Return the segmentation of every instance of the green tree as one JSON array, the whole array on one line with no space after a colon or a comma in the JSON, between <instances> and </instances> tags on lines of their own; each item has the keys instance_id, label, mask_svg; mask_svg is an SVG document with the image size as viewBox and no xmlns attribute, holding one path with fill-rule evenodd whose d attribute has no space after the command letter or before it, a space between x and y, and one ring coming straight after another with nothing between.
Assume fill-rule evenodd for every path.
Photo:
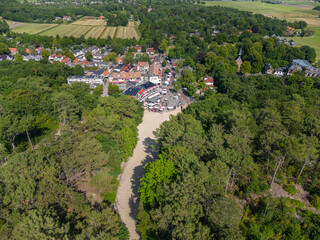
<instances>
[{"instance_id":1,"label":"green tree","mask_svg":"<svg viewBox=\"0 0 320 240\"><path fill-rule=\"evenodd\" d=\"M87 51L85 54L85 58L89 61L91 61L93 58L93 56L91 52Z\"/></svg>"},{"instance_id":2,"label":"green tree","mask_svg":"<svg viewBox=\"0 0 320 240\"><path fill-rule=\"evenodd\" d=\"M67 123L71 123L76 120L79 119L79 105L77 101L75 100L74 96L68 93L64 92L59 92L52 95L52 102L54 107L54 111L59 117L59 121L64 125Z\"/></svg>"},{"instance_id":3,"label":"green tree","mask_svg":"<svg viewBox=\"0 0 320 240\"><path fill-rule=\"evenodd\" d=\"M41 52L41 56L46 59L48 58L50 54L49 50L45 49L44 48Z\"/></svg>"},{"instance_id":4,"label":"green tree","mask_svg":"<svg viewBox=\"0 0 320 240\"><path fill-rule=\"evenodd\" d=\"M15 61L18 62L23 62L23 58L22 58L21 54L18 53L15 58Z\"/></svg>"},{"instance_id":5,"label":"green tree","mask_svg":"<svg viewBox=\"0 0 320 240\"><path fill-rule=\"evenodd\" d=\"M5 55L10 53L10 51L8 47L5 43L1 42L0 45L0 55Z\"/></svg>"},{"instance_id":6,"label":"green tree","mask_svg":"<svg viewBox=\"0 0 320 240\"><path fill-rule=\"evenodd\" d=\"M243 74L250 73L251 71L251 65L249 61L244 61L241 65L240 72Z\"/></svg>"},{"instance_id":7,"label":"green tree","mask_svg":"<svg viewBox=\"0 0 320 240\"><path fill-rule=\"evenodd\" d=\"M115 95L121 92L118 86L119 85L113 84L109 84L109 86L108 91L109 95Z\"/></svg>"}]
</instances>

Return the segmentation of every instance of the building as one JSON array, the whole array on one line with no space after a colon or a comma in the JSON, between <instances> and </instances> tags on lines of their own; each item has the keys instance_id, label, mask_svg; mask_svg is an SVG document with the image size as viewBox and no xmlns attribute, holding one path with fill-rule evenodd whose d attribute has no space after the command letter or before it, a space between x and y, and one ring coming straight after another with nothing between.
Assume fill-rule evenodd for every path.
<instances>
[{"instance_id":1,"label":"building","mask_svg":"<svg viewBox=\"0 0 320 240\"><path fill-rule=\"evenodd\" d=\"M16 55L17 53L17 48L9 48L9 49L11 53L11 55Z\"/></svg>"},{"instance_id":2,"label":"building","mask_svg":"<svg viewBox=\"0 0 320 240\"><path fill-rule=\"evenodd\" d=\"M148 99L152 98L160 94L159 91L159 86L150 82L147 82L147 83L137 86L130 87L122 93L128 96L130 96L141 102L143 102Z\"/></svg>"},{"instance_id":3,"label":"building","mask_svg":"<svg viewBox=\"0 0 320 240\"><path fill-rule=\"evenodd\" d=\"M160 84L161 82L161 70L159 66L157 64L153 63L150 67L149 72L149 81L155 84Z\"/></svg>"},{"instance_id":4,"label":"building","mask_svg":"<svg viewBox=\"0 0 320 240\"><path fill-rule=\"evenodd\" d=\"M147 62L138 62L136 67L137 69L137 71L139 71L143 73L144 74L146 74L148 72L149 68L149 63Z\"/></svg>"},{"instance_id":5,"label":"building","mask_svg":"<svg viewBox=\"0 0 320 240\"><path fill-rule=\"evenodd\" d=\"M63 19L65 21L71 21L73 19L69 16L64 16Z\"/></svg>"},{"instance_id":6,"label":"building","mask_svg":"<svg viewBox=\"0 0 320 240\"><path fill-rule=\"evenodd\" d=\"M142 46L138 46L140 45L134 47L134 49L138 52L136 53L141 53L142 49Z\"/></svg>"},{"instance_id":7,"label":"building","mask_svg":"<svg viewBox=\"0 0 320 240\"><path fill-rule=\"evenodd\" d=\"M104 81L104 77L96 76L69 76L67 79L67 80L70 85L76 82L81 82L89 84L91 88L95 88L99 85L103 85Z\"/></svg>"},{"instance_id":8,"label":"building","mask_svg":"<svg viewBox=\"0 0 320 240\"><path fill-rule=\"evenodd\" d=\"M269 63L267 63L266 65L265 63L264 69L264 73L267 74L273 74L274 70L272 67L273 66Z\"/></svg>"},{"instance_id":9,"label":"building","mask_svg":"<svg viewBox=\"0 0 320 240\"><path fill-rule=\"evenodd\" d=\"M110 83L121 83L129 81L139 83L144 80L143 79L141 73L142 72L127 72L124 71L120 72L113 72L109 78Z\"/></svg>"},{"instance_id":10,"label":"building","mask_svg":"<svg viewBox=\"0 0 320 240\"><path fill-rule=\"evenodd\" d=\"M243 62L241 57L242 55L242 47L239 51L238 55L236 59L236 62L238 66L238 70L237 70L239 73L242 64Z\"/></svg>"},{"instance_id":11,"label":"building","mask_svg":"<svg viewBox=\"0 0 320 240\"><path fill-rule=\"evenodd\" d=\"M148 55L153 55L154 53L154 48L147 48L146 51L146 53L150 54Z\"/></svg>"}]
</instances>

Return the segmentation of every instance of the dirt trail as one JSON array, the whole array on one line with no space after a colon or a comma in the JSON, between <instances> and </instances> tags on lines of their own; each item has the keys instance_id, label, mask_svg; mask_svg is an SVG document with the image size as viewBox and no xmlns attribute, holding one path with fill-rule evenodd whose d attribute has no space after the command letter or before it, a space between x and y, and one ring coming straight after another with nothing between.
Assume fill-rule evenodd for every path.
<instances>
[{"instance_id":1,"label":"dirt trail","mask_svg":"<svg viewBox=\"0 0 320 240\"><path fill-rule=\"evenodd\" d=\"M145 171L144 168L145 164L155 159L158 151L153 147L156 143L154 133L161 123L169 119L170 114L175 115L180 111L180 107L177 110L161 114L145 111L142 123L138 126L139 136L139 140L132 156L125 164L120 180L115 205L121 219L127 227L130 235L130 240L136 240L140 239L136 229L138 206L138 189L140 184L140 180Z\"/></svg>"}]
</instances>

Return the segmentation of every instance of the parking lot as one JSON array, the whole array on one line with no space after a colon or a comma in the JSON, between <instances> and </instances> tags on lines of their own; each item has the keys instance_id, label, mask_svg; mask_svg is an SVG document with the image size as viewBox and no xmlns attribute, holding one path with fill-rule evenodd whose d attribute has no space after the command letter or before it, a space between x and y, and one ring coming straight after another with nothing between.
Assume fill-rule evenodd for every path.
<instances>
[{"instance_id":1,"label":"parking lot","mask_svg":"<svg viewBox=\"0 0 320 240\"><path fill-rule=\"evenodd\" d=\"M159 95L147 101L145 101L144 105L145 109L148 109L149 111L162 113L165 112L172 111L179 107L181 107L184 103L184 102L181 97L180 93L175 92L173 88L174 77L174 73L170 73L172 74L165 74L162 76L162 80L160 86Z\"/></svg>"}]
</instances>

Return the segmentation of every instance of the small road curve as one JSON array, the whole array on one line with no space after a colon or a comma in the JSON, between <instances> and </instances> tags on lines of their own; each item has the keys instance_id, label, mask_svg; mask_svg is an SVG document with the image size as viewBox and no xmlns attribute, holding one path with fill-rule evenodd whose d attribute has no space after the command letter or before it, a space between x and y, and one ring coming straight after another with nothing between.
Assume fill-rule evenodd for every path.
<instances>
[{"instance_id":1,"label":"small road curve","mask_svg":"<svg viewBox=\"0 0 320 240\"><path fill-rule=\"evenodd\" d=\"M166 112L162 114L145 111L142 123L138 126L139 140L131 158L125 163L118 187L115 205L121 219L126 226L129 232L131 240L136 240L141 239L136 228L138 209L139 202L138 195L138 189L140 185L140 180L145 172L144 168L145 164L155 159L157 155L157 150L154 145L156 145L154 133L164 121L169 120L170 115L175 115L180 112L180 108L178 108L171 112Z\"/></svg>"}]
</instances>

